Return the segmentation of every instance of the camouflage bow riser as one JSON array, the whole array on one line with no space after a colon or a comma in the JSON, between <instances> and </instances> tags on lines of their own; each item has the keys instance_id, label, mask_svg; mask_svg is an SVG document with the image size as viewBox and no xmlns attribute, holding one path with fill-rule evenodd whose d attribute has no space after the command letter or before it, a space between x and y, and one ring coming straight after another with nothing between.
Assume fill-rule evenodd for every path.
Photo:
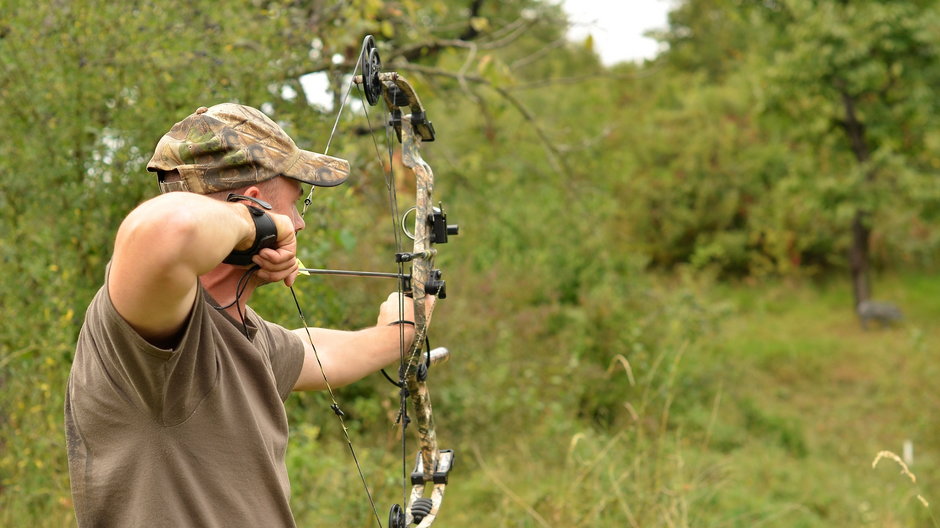
<instances>
[{"instance_id":1,"label":"camouflage bow riser","mask_svg":"<svg viewBox=\"0 0 940 528\"><path fill-rule=\"evenodd\" d=\"M415 411L415 419L420 447L421 465L425 482L433 482L433 472L438 466L440 453L438 449L430 396L426 381L419 380L418 369L423 360L421 348L424 342L432 314L426 312L426 295L425 287L431 275L434 251L431 247L431 232L427 219L432 210L433 172L421 157L419 150L421 139L415 133L409 115L402 118L402 162L414 174L416 183L416 206L413 253L425 255L413 261L412 272L412 283L416 332L413 344L406 358L405 380ZM443 498L447 482L435 483L431 498L432 510L418 526L425 528L433 523ZM424 495L425 483L414 484L406 513L409 525L411 521L411 505Z\"/></svg>"}]
</instances>

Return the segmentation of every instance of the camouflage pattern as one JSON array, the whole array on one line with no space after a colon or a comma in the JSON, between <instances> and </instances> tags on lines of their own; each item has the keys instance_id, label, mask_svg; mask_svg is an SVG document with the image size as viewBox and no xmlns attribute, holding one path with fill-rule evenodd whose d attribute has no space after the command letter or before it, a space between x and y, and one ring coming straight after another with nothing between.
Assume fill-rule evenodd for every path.
<instances>
[{"instance_id":1,"label":"camouflage pattern","mask_svg":"<svg viewBox=\"0 0 940 528\"><path fill-rule=\"evenodd\" d=\"M454 455L451 450L439 450L431 400L426 380L421 380L417 374L419 366L423 362L422 348L433 310L426 310L425 305L428 294L425 285L429 282L437 250L432 247L430 223L428 219L434 206L432 198L434 184L432 168L421 158L420 149L422 138L412 123L412 114L403 116L401 127L402 163L414 174L416 186L416 205L413 254L418 255L412 262L412 279L415 331L415 336L411 347L406 355L405 378L407 388L414 407L413 421L416 425L420 451L415 471L422 473L425 483L414 483L406 509L406 519L408 523L413 522L413 507L416 500L424 497L427 483L432 483L434 472L452 467ZM430 513L415 528L429 528L435 520L442 504L446 488L446 483L433 483L430 498L432 506ZM399 75L395 78L404 81ZM447 358L446 351L442 360Z\"/></svg>"},{"instance_id":2,"label":"camouflage pattern","mask_svg":"<svg viewBox=\"0 0 940 528\"><path fill-rule=\"evenodd\" d=\"M434 483L431 494L432 507L430 513L423 518L420 523L414 528L427 528L431 526L435 520L441 506L446 489L446 483ZM412 511L412 507L417 499L422 498L426 490L426 484L415 484L412 488L406 514L407 524L409 525L414 522L414 517ZM446 467L453 468L454 456L452 451L439 451L438 466L440 468Z\"/></svg>"},{"instance_id":3,"label":"camouflage pattern","mask_svg":"<svg viewBox=\"0 0 940 528\"><path fill-rule=\"evenodd\" d=\"M299 149L291 138L273 121L257 109L233 103L222 103L209 108L201 107L185 119L177 123L161 138L147 167L150 172L177 170L181 181L160 183L163 192L179 190L205 194L234 189L265 181L280 175L313 185L329 187L343 183L349 175L349 165L346 160Z\"/></svg>"}]
</instances>

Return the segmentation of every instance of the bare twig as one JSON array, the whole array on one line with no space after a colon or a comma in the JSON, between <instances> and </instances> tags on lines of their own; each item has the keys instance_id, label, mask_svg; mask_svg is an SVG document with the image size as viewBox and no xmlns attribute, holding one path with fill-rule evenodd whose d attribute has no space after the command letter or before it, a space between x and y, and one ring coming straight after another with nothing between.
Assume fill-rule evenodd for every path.
<instances>
[{"instance_id":1,"label":"bare twig","mask_svg":"<svg viewBox=\"0 0 940 528\"><path fill-rule=\"evenodd\" d=\"M608 72L569 77L564 77L543 79L536 81L514 85L511 89L516 90L534 89L559 85L576 84L584 82L595 81L599 79L608 80L625 80L647 78L659 73L662 68L649 68L641 71L626 73L610 73Z\"/></svg>"},{"instance_id":2,"label":"bare twig","mask_svg":"<svg viewBox=\"0 0 940 528\"><path fill-rule=\"evenodd\" d=\"M389 52L388 56L389 60L399 58L410 61L433 54L447 48L469 48L473 47L485 50L502 48L521 37L532 26L536 24L537 20L520 17L514 21L503 26L488 35L490 40L482 41L474 40L481 34L475 30L471 36L467 31L456 39L436 38L411 45L407 47Z\"/></svg>"},{"instance_id":3,"label":"bare twig","mask_svg":"<svg viewBox=\"0 0 940 528\"><path fill-rule=\"evenodd\" d=\"M513 62L509 67L513 70L520 69L540 59L548 54L552 51L568 42L567 34L566 34L547 45L541 47L536 51Z\"/></svg>"}]
</instances>

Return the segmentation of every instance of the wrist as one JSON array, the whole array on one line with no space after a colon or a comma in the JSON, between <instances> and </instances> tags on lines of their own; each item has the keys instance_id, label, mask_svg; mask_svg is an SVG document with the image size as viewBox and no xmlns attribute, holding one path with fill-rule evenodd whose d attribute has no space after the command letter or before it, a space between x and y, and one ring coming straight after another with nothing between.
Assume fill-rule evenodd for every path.
<instances>
[{"instance_id":1,"label":"wrist","mask_svg":"<svg viewBox=\"0 0 940 528\"><path fill-rule=\"evenodd\" d=\"M249 230L251 234L248 238L244 236L222 262L233 265L246 266L252 264L252 257L262 249L277 247L277 227L273 219L263 210L248 204L239 204L239 208L243 206L249 218L248 222L250 225Z\"/></svg>"},{"instance_id":2,"label":"wrist","mask_svg":"<svg viewBox=\"0 0 940 528\"><path fill-rule=\"evenodd\" d=\"M242 227L241 231L242 235L241 237L233 248L234 251L246 251L253 245L256 235L256 230L255 223L252 216L252 212L242 204L236 203L231 203L240 221Z\"/></svg>"},{"instance_id":3,"label":"wrist","mask_svg":"<svg viewBox=\"0 0 940 528\"><path fill-rule=\"evenodd\" d=\"M395 328L395 335L404 337L408 347L413 341L416 330L416 326L414 322L409 320L399 320L387 324L386 327L391 327Z\"/></svg>"}]
</instances>

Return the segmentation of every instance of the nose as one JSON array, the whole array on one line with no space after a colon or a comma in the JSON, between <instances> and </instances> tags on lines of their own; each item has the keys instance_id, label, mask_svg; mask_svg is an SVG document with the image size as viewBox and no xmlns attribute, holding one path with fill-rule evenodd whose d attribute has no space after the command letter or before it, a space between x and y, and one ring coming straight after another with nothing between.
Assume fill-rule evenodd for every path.
<instances>
[{"instance_id":1,"label":"nose","mask_svg":"<svg viewBox=\"0 0 940 528\"><path fill-rule=\"evenodd\" d=\"M292 212L292 219L295 231L296 232L301 230L305 228L305 222L303 218L299 212L296 206L294 206Z\"/></svg>"}]
</instances>

